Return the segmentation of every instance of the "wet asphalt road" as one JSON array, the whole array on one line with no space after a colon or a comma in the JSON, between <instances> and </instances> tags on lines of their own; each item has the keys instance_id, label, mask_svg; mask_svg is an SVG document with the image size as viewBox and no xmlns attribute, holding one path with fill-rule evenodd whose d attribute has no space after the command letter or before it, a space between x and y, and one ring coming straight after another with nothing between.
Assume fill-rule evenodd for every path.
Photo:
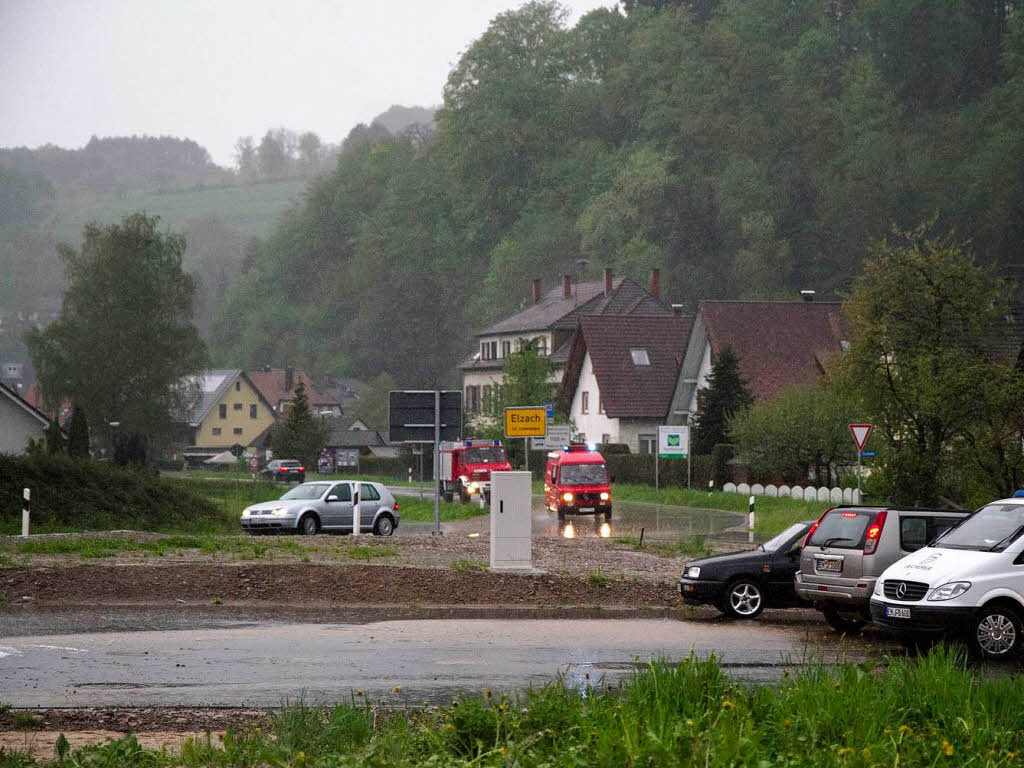
<instances>
[{"instance_id":1,"label":"wet asphalt road","mask_svg":"<svg viewBox=\"0 0 1024 768\"><path fill-rule=\"evenodd\" d=\"M733 676L752 681L776 681L787 668L804 664L809 658L862 660L879 650L859 642L839 644L834 635L818 627L644 619L565 620L523 619L388 620L353 624L220 623L202 628L0 637L0 699L17 707L110 706L275 706L301 696L312 702L347 700L355 690L365 691L373 701L389 704L447 701L458 692L511 691L543 683L563 672L568 685L617 681L639 662L660 657L677 660L694 651L700 658L715 652Z\"/></svg>"}]
</instances>

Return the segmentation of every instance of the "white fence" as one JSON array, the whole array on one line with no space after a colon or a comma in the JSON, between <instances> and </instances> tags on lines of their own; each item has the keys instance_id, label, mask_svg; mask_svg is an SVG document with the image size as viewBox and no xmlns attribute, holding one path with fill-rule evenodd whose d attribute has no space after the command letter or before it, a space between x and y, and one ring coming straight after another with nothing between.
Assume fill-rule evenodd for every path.
<instances>
[{"instance_id":1,"label":"white fence","mask_svg":"<svg viewBox=\"0 0 1024 768\"><path fill-rule=\"evenodd\" d=\"M746 483L735 484L730 482L724 485L722 491L727 492L733 492L748 496L788 497L812 502L860 504L860 492L854 488L802 487L798 485L790 486L785 485L777 486L770 484L766 486L759 484L750 485Z\"/></svg>"}]
</instances>

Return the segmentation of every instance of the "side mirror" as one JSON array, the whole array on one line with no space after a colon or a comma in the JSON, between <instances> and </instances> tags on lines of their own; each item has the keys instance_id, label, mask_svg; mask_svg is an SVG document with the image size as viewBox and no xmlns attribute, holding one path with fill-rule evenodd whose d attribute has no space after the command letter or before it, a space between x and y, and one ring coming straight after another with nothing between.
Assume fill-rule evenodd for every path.
<instances>
[{"instance_id":1,"label":"side mirror","mask_svg":"<svg viewBox=\"0 0 1024 768\"><path fill-rule=\"evenodd\" d=\"M333 495L329 495L326 499L327 502L334 502L339 500L337 496L332 494Z\"/></svg>"}]
</instances>

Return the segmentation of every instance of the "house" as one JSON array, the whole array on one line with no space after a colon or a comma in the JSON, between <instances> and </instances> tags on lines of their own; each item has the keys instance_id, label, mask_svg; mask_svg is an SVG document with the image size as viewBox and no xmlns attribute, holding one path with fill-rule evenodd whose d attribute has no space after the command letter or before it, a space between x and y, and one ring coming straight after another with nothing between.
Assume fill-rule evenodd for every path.
<instances>
[{"instance_id":1,"label":"house","mask_svg":"<svg viewBox=\"0 0 1024 768\"><path fill-rule=\"evenodd\" d=\"M660 271L652 270L649 291L629 278L614 278L611 269L605 269L603 282L573 284L570 275L564 275L561 286L544 294L540 280L533 280L531 302L513 315L486 327L477 333L477 349L458 366L462 376L465 413L469 418L485 409L494 387L501 384L505 365L511 355L519 350L524 339L532 341L541 355L548 357L552 369L550 381L555 384L562 380L580 317L595 315L672 315L672 307L660 297Z\"/></svg>"},{"instance_id":2,"label":"house","mask_svg":"<svg viewBox=\"0 0 1024 768\"><path fill-rule=\"evenodd\" d=\"M237 369L211 370L187 379L198 391L198 401L195 407L181 418L183 439L188 445L182 453L190 463L200 463L238 444L253 451L265 448L270 429L275 422L275 413L271 404L254 385L245 372Z\"/></svg>"},{"instance_id":3,"label":"house","mask_svg":"<svg viewBox=\"0 0 1024 768\"><path fill-rule=\"evenodd\" d=\"M579 331L574 340L559 393L559 406L572 422L580 440L607 443L624 443L635 453L651 453L656 450L658 426L666 424L674 392L693 323L693 317L674 313L650 315L620 315L586 316L578 318Z\"/></svg>"},{"instance_id":4,"label":"house","mask_svg":"<svg viewBox=\"0 0 1024 768\"><path fill-rule=\"evenodd\" d=\"M0 453L24 453L29 439L43 438L51 420L45 414L22 397L18 392L4 384L0 383Z\"/></svg>"},{"instance_id":5,"label":"house","mask_svg":"<svg viewBox=\"0 0 1024 768\"><path fill-rule=\"evenodd\" d=\"M700 409L700 390L705 388L716 355L725 347L730 347L738 358L741 376L747 381L755 402L771 400L785 388L814 385L825 372L830 360L849 347L849 335L840 302L813 301L806 298L801 301L704 301L699 304L673 399L670 417L672 425L687 423Z\"/></svg>"},{"instance_id":6,"label":"house","mask_svg":"<svg viewBox=\"0 0 1024 768\"><path fill-rule=\"evenodd\" d=\"M246 371L246 375L259 392L271 405L276 416L282 415L294 402L295 389L300 382L304 384L306 396L313 415L330 416L342 416L342 404L333 396L318 389L304 371L296 370L292 367L273 369L266 365L263 369Z\"/></svg>"},{"instance_id":7,"label":"house","mask_svg":"<svg viewBox=\"0 0 1024 768\"><path fill-rule=\"evenodd\" d=\"M329 451L336 452L340 450L357 450L362 456L392 457L397 455L397 448L389 443L378 431L370 429L362 420L357 419L346 424L341 420L334 420L330 422L326 438L326 447Z\"/></svg>"}]
</instances>

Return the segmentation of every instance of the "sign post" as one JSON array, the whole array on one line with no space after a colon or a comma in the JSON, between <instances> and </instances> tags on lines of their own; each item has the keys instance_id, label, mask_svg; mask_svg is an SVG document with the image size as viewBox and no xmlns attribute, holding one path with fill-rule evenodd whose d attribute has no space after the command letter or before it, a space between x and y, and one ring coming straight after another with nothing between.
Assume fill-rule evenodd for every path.
<instances>
[{"instance_id":1,"label":"sign post","mask_svg":"<svg viewBox=\"0 0 1024 768\"><path fill-rule=\"evenodd\" d=\"M525 406L509 407L505 409L505 437L510 439L515 438L524 438L525 470L529 471L529 438L536 437L547 437L547 408L543 406Z\"/></svg>"},{"instance_id":2,"label":"sign post","mask_svg":"<svg viewBox=\"0 0 1024 768\"><path fill-rule=\"evenodd\" d=\"M690 480L691 461L689 447L689 427L685 425L678 426L658 426L658 443L655 458L655 482L656 490L659 486L659 480L658 467L660 459L687 459L687 484L689 488Z\"/></svg>"},{"instance_id":3,"label":"sign post","mask_svg":"<svg viewBox=\"0 0 1024 768\"><path fill-rule=\"evenodd\" d=\"M857 448L857 479L858 503L860 503L862 498L861 482L862 468L862 453L867 440L872 428L872 424L848 424L850 431Z\"/></svg>"}]
</instances>

